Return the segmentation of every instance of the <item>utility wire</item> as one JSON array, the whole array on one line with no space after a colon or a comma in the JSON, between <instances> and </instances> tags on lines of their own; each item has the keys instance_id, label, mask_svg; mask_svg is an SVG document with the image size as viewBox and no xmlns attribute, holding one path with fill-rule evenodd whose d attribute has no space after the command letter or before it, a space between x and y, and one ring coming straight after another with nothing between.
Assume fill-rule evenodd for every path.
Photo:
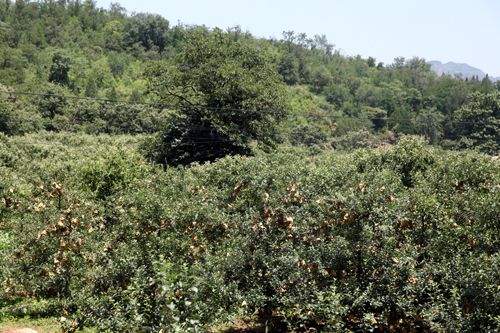
<instances>
[{"instance_id":1,"label":"utility wire","mask_svg":"<svg viewBox=\"0 0 500 333\"><path fill-rule=\"evenodd\" d=\"M210 144L217 143L232 142L236 140L219 140L217 141L213 140L210 141L183 142L177 142L155 144L139 143L122 143L117 146L137 146L141 145L158 146L181 146L203 144ZM5 144L28 145L40 145L44 146L75 147L83 146L90 147L94 146L97 147L102 146L107 144L85 144L87 143L79 144L71 144L56 142L50 143L52 142L29 142L13 141L9 141Z\"/></svg>"},{"instance_id":2,"label":"utility wire","mask_svg":"<svg viewBox=\"0 0 500 333\"><path fill-rule=\"evenodd\" d=\"M62 124L70 126L77 125L85 126L86 125L91 125L102 128L111 128L115 127L122 128L142 128L144 132L151 133L151 131L164 129L164 127L152 126L137 124L131 124L127 125L125 124L105 123L83 122L76 122L62 123L43 120L33 120L11 119L0 118L0 122L24 122L52 124ZM190 129L201 131L218 131L221 129L217 127L185 126L177 126L177 128L189 130ZM438 138L452 138L456 139L463 138L467 138L479 141L499 141L494 139L478 138L473 138L469 136L453 135L448 136L442 135ZM291 131L284 130L280 131L275 131L268 133L269 135L286 134L305 134L301 131ZM222 132L230 133L233 132L258 132L258 130L244 129L227 129ZM181 138L196 138L194 137L188 137L184 136ZM259 137L253 137L250 139L259 139ZM210 137L205 139L211 139Z\"/></svg>"},{"instance_id":3,"label":"utility wire","mask_svg":"<svg viewBox=\"0 0 500 333\"><path fill-rule=\"evenodd\" d=\"M487 125L500 125L500 123L481 122L459 121L443 120L445 121L429 120L405 119L365 117L342 116L318 114L314 113L287 113L272 111L253 110L203 106L199 105L184 105L160 103L145 102L108 99L84 97L64 95L37 93L17 91L0 91L0 93L10 94L31 95L54 97L63 98L88 100L109 102L124 103L138 104L169 107L180 108L191 108L198 109L217 110L235 112L247 112L251 113L274 114L292 116L309 116L338 119L359 119L370 120L393 121L411 122L432 123L439 123L446 124L444 123L464 124Z\"/></svg>"},{"instance_id":4,"label":"utility wire","mask_svg":"<svg viewBox=\"0 0 500 333\"><path fill-rule=\"evenodd\" d=\"M197 139L201 139L201 141L181 142L151 143L152 144L144 143L119 143L118 146L154 146L158 147L165 146L175 147L184 146L191 146L213 144L233 142L251 141L251 139L239 140L216 140L202 141L207 138L200 137L191 137ZM68 147L78 147L82 146L89 147L99 147L107 144L106 143L96 144L89 144L85 143L77 144L54 142L23 142L15 140L17 141L8 141L3 143L6 144L25 145L23 146L32 145ZM340 140L328 141L319 141L315 140L309 141L301 141L300 143L305 145L322 144L334 144L355 143L355 140L349 139L338 139ZM367 146L374 145L382 145L391 144L389 145L397 144L397 140L385 140L375 139L362 142ZM467 150L467 148L461 148L453 146L439 146L442 148L453 148L459 150ZM500 140L494 140L497 142Z\"/></svg>"}]
</instances>

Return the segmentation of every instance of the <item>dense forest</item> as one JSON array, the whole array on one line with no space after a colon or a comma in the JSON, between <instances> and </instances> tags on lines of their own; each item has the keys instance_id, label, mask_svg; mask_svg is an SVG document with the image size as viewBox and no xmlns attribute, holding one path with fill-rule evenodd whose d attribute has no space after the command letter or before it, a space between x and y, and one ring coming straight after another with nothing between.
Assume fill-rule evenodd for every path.
<instances>
[{"instance_id":1,"label":"dense forest","mask_svg":"<svg viewBox=\"0 0 500 333\"><path fill-rule=\"evenodd\" d=\"M283 121L283 128L274 140L292 145L305 145L314 151L329 148L345 148L368 146L401 134L416 134L426 136L431 143L448 148L476 148L493 153L498 150L499 82L492 83L487 77L482 79L443 75L438 77L423 58L395 58L392 64L379 63L372 57L344 56L322 35L312 37L291 31L284 32L281 40L258 38L237 26L224 30L228 42L244 44L265 55L287 87L287 108L291 114L301 114ZM10 90L139 101L159 101L150 92L144 72L149 64L167 63L176 57L189 42L189 37L196 34L211 35L216 29L179 23L174 25L160 15L145 13L129 13L116 2L107 9L98 8L94 1L19 1L1 0L0 5L0 77L3 90ZM169 118L169 109L136 104L110 103L2 94L0 101L1 118L10 120L2 123L0 130L9 135L22 134L41 130L62 131L69 130L90 133L152 133ZM489 123L485 128L477 128L470 122ZM397 121L412 118L412 122Z\"/></svg>"},{"instance_id":2,"label":"dense forest","mask_svg":"<svg viewBox=\"0 0 500 333\"><path fill-rule=\"evenodd\" d=\"M497 332L500 328L500 164L494 154L500 150L500 81L435 74L423 58L395 58L393 64L378 63L374 57L344 56L324 37L284 31L281 39L258 38L236 26L224 30L200 25L172 24L158 14L130 13L116 2L107 9L98 8L93 0L0 1L0 325L8 326L19 318L30 320L54 317L62 332L358 332Z\"/></svg>"}]
</instances>

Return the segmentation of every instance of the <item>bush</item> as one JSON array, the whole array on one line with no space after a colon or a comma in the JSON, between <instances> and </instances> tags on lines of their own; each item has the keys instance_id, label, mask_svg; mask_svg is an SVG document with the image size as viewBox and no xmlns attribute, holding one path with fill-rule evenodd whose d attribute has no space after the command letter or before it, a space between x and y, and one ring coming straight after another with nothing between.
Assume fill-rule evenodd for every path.
<instances>
[{"instance_id":1,"label":"bush","mask_svg":"<svg viewBox=\"0 0 500 333\"><path fill-rule=\"evenodd\" d=\"M69 332L87 324L103 331L197 331L208 325L231 320L234 316L258 314L268 326L287 324L289 330L413 331L497 331L500 312L499 273L499 165L486 156L469 153L436 154L417 139L408 137L386 150L362 150L350 155L324 155L313 164L309 160L283 154L255 157L227 157L216 162L161 170L140 163L132 152L116 150L101 154L97 162L89 164L86 160L64 161L55 155L50 157L60 165L48 171L35 173L37 181L6 178L14 190L2 189L1 196L12 204L0 206L9 217L6 227L11 237L2 275L3 299L29 296L40 301L59 300L52 313L68 318L63 325ZM42 151L32 150L32 156L43 156ZM37 163L25 167L38 170Z\"/></svg>"}]
</instances>

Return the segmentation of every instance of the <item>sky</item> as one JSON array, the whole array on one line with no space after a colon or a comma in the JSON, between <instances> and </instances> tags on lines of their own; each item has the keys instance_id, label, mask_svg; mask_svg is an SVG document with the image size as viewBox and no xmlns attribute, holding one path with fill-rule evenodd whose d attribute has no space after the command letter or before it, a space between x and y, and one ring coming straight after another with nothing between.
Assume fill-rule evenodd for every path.
<instances>
[{"instance_id":1,"label":"sky","mask_svg":"<svg viewBox=\"0 0 500 333\"><path fill-rule=\"evenodd\" d=\"M297 34L304 32L310 37L317 35L326 35L329 42L335 45L335 49L348 56L360 55L364 58L373 57L379 62L392 63L395 57L403 56L408 59L416 56L429 60L438 60L444 63L449 62L466 63L483 71L493 77L500 77L500 0L320 0L299 1L295 0L255 0L251 1L237 0L162 0L113 0L130 11L159 14L171 22L172 27L178 23L204 25L211 28L217 27L224 29L238 25L245 31L250 31L254 36L281 39L283 31L293 31ZM97 0L97 6L109 9L110 0Z\"/></svg>"}]
</instances>

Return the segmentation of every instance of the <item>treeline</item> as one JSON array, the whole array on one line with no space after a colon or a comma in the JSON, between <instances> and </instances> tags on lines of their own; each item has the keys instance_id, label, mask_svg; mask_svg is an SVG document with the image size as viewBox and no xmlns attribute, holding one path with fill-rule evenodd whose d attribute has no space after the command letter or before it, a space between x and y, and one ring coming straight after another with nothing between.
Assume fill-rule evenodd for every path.
<instances>
[{"instance_id":1,"label":"treeline","mask_svg":"<svg viewBox=\"0 0 500 333\"><path fill-rule=\"evenodd\" d=\"M293 113L312 113L318 115L290 117L284 124L284 133L275 139L284 144L304 145L294 133L298 131L316 139L316 143L305 144L320 149L347 147L338 142L347 141L352 147L353 137L368 134L369 141L386 140L398 134L417 134L427 136L431 143L449 147L478 147L484 151L492 152L498 149L499 127L471 130L452 121L464 122L495 123L500 117L498 92L500 83L491 81L486 76L483 80L446 76L437 76L423 58L395 58L393 64L385 64L372 57L344 56L323 36L317 35L311 38L302 33L284 32L282 39L258 38L237 26L224 30L232 41L249 45L265 53L289 88L289 107ZM140 101L151 101L143 74L145 66L153 61L168 61L177 56L188 41L188 36L196 33L208 35L215 31L204 26L178 24L174 25L160 15L145 13L130 13L116 2L108 9L98 8L95 1L20 1L0 0L0 73L2 88L45 93L63 93L81 96ZM59 107L50 109L42 105L45 99L38 97L13 97L1 96L0 101L0 118L30 120L32 125L5 122L1 130L10 135L34 131L42 127L51 130L67 130L70 123L86 123L86 132L128 132L125 128L135 128L131 133L150 132L167 117L168 111L138 106L97 105L50 99L50 104L59 103ZM473 99L480 107L472 110L474 117L465 116L463 111ZM324 115L351 117L334 119L322 117ZM56 118L65 126L52 125ZM413 119L415 122L404 122L397 119ZM144 117L151 119L142 126ZM369 120L355 118L382 118Z\"/></svg>"}]
</instances>

